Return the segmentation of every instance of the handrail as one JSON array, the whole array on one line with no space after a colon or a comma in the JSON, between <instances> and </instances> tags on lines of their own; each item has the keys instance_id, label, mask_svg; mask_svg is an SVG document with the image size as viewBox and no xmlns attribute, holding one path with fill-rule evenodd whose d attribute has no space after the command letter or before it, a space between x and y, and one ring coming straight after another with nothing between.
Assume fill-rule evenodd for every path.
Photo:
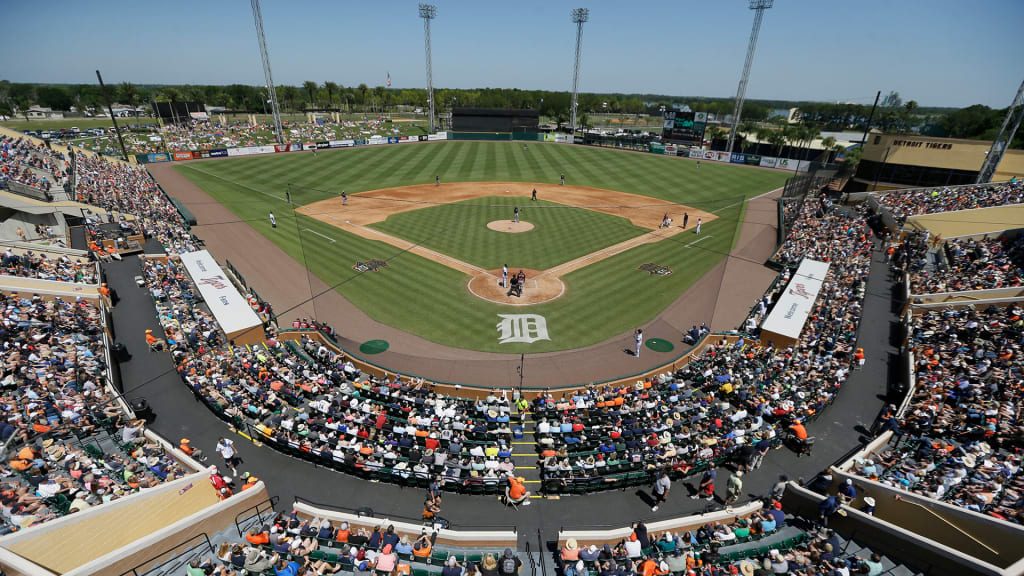
<instances>
[{"instance_id":1,"label":"handrail","mask_svg":"<svg viewBox=\"0 0 1024 576\"><path fill-rule=\"evenodd\" d=\"M417 524L423 524L423 519L388 513L379 518L371 508L356 509L340 505L332 504L326 504L315 502L307 498L299 496L294 496L295 501L303 503L316 508L325 508L357 515L361 517L371 518L379 520L388 520L395 519ZM459 525L457 529L474 530L487 528L492 529L498 529L517 533L517 527L513 525L483 524L476 525ZM457 530L456 525L452 524L449 527L450 530Z\"/></svg>"},{"instance_id":2,"label":"handrail","mask_svg":"<svg viewBox=\"0 0 1024 576\"><path fill-rule=\"evenodd\" d=\"M926 511L946 524L950 526L974 542L980 545L993 554L998 556L999 552L967 532L962 529L953 522L944 517L923 504L902 498L902 501L919 507Z\"/></svg>"},{"instance_id":3,"label":"handrail","mask_svg":"<svg viewBox=\"0 0 1024 576\"><path fill-rule=\"evenodd\" d=\"M263 524L263 512L261 512L260 508L263 504L270 503L270 512L273 512L276 506L279 501L279 497L276 495L263 500L252 506L241 511L235 515L234 522L237 531L240 538L244 536L239 519L242 515L252 510L255 510L255 516L258 518L261 525ZM254 515L251 515L244 520L250 520Z\"/></svg>"},{"instance_id":4,"label":"handrail","mask_svg":"<svg viewBox=\"0 0 1024 576\"><path fill-rule=\"evenodd\" d=\"M537 567L537 563L533 556L531 552L530 546L530 542L528 539L525 544L525 553L531 565L531 572L532 576L537 576L536 571Z\"/></svg>"},{"instance_id":5,"label":"handrail","mask_svg":"<svg viewBox=\"0 0 1024 576\"><path fill-rule=\"evenodd\" d=\"M542 534L541 530L538 527L537 533L539 552L542 556L540 564L541 566L541 576L547 576L546 563L543 558L545 551ZM536 576L536 574L533 575Z\"/></svg>"},{"instance_id":6,"label":"handrail","mask_svg":"<svg viewBox=\"0 0 1024 576\"><path fill-rule=\"evenodd\" d=\"M141 573L143 575L150 573L155 569L196 549L205 544L206 549L212 554L216 553L206 532L202 532L193 536L186 540L176 545L166 549L162 552L140 563L126 571L122 572L120 576L126 576L131 573L134 576L140 576L139 569L147 565L161 557L188 543L201 538L203 541L196 545L190 547L174 557Z\"/></svg>"}]
</instances>

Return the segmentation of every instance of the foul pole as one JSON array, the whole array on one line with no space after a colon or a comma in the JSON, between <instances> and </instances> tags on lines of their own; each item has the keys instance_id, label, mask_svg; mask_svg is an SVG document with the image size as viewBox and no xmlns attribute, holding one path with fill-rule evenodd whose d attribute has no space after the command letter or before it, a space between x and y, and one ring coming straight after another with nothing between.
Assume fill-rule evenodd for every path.
<instances>
[{"instance_id":1,"label":"foul pole","mask_svg":"<svg viewBox=\"0 0 1024 576\"><path fill-rule=\"evenodd\" d=\"M433 135L435 127L435 106L432 82L432 61L430 21L436 17L437 7L434 5L422 3L419 6L419 17L423 18L424 26L425 56L426 62L427 97L429 112L429 132Z\"/></svg>"},{"instance_id":2,"label":"foul pole","mask_svg":"<svg viewBox=\"0 0 1024 576\"><path fill-rule=\"evenodd\" d=\"M738 89L733 116L733 121L727 144L727 153L732 153L739 124L751 68L764 11L773 7L773 0L749 0L749 9L756 11L751 32L743 70Z\"/></svg>"},{"instance_id":3,"label":"foul pole","mask_svg":"<svg viewBox=\"0 0 1024 576\"><path fill-rule=\"evenodd\" d=\"M573 82L570 125L574 135L576 130L577 114L578 84L580 70L583 24L589 20L589 9L585 8L578 8L571 11L571 15L572 21L576 24L577 28Z\"/></svg>"}]
</instances>

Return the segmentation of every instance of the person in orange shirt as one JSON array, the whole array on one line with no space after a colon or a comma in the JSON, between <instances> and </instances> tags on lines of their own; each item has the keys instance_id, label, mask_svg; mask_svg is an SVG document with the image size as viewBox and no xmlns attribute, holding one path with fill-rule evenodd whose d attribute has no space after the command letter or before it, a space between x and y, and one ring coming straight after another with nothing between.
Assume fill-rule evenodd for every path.
<instances>
[{"instance_id":1,"label":"person in orange shirt","mask_svg":"<svg viewBox=\"0 0 1024 576\"><path fill-rule=\"evenodd\" d=\"M663 570L659 563L649 556L639 565L637 572L639 576L660 576L668 573L667 569Z\"/></svg>"},{"instance_id":2,"label":"person in orange shirt","mask_svg":"<svg viewBox=\"0 0 1024 576\"><path fill-rule=\"evenodd\" d=\"M261 532L258 527L253 527L246 535L246 541L256 546L269 544L269 534L266 532Z\"/></svg>"},{"instance_id":3,"label":"person in orange shirt","mask_svg":"<svg viewBox=\"0 0 1024 576\"><path fill-rule=\"evenodd\" d=\"M525 489L524 478L520 477L509 477L509 484L506 495L510 504L520 504L527 505L530 493Z\"/></svg>"},{"instance_id":4,"label":"person in orange shirt","mask_svg":"<svg viewBox=\"0 0 1024 576\"><path fill-rule=\"evenodd\" d=\"M155 336L153 334L151 329L147 329L145 332L145 339L148 346L152 349L162 349L162 345L163 341Z\"/></svg>"},{"instance_id":5,"label":"person in orange shirt","mask_svg":"<svg viewBox=\"0 0 1024 576\"><path fill-rule=\"evenodd\" d=\"M244 491L254 487L259 481L259 479L247 472L242 475L242 477L245 482L242 487L242 491Z\"/></svg>"},{"instance_id":6,"label":"person in orange shirt","mask_svg":"<svg viewBox=\"0 0 1024 576\"><path fill-rule=\"evenodd\" d=\"M190 444L190 440L187 438L182 438L180 441L179 448L182 452L190 456L194 459L200 462L205 462L207 458L200 449L192 448Z\"/></svg>"}]
</instances>

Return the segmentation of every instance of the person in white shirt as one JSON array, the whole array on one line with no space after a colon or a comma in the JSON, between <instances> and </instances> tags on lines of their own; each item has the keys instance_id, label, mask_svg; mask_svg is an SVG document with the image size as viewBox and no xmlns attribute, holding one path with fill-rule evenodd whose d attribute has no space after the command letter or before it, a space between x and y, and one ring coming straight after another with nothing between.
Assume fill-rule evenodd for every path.
<instances>
[{"instance_id":1,"label":"person in white shirt","mask_svg":"<svg viewBox=\"0 0 1024 576\"><path fill-rule=\"evenodd\" d=\"M232 471L232 477L237 477L236 465L238 462L237 454L232 440L224 438L220 438L216 447L216 451L220 453L226 464Z\"/></svg>"}]
</instances>

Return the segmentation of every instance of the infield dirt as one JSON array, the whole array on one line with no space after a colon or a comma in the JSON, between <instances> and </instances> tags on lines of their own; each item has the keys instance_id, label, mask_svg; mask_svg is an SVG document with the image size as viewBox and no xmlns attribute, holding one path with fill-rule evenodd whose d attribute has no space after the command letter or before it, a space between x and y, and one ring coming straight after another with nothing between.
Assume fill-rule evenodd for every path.
<instances>
[{"instance_id":1,"label":"infield dirt","mask_svg":"<svg viewBox=\"0 0 1024 576\"><path fill-rule=\"evenodd\" d=\"M699 219L706 223L718 218L715 214L687 206L640 195L596 188L515 182L460 182L435 185L427 184L375 190L347 196L347 206L340 196L302 206L296 211L367 239L382 241L467 274L473 277L467 287L473 295L494 302L522 305L549 301L564 294L560 276L643 244L656 242L683 232L682 223L687 214L691 231ZM497 196L523 198L523 206L528 206L534 189L539 199L625 218L636 226L648 229L647 233L542 271L531 271L530 277L544 285L524 299L511 298L493 288L500 275L372 228L368 225L386 220L390 215L439 205ZM666 215L673 220L671 227L660 227Z\"/></svg>"}]
</instances>

